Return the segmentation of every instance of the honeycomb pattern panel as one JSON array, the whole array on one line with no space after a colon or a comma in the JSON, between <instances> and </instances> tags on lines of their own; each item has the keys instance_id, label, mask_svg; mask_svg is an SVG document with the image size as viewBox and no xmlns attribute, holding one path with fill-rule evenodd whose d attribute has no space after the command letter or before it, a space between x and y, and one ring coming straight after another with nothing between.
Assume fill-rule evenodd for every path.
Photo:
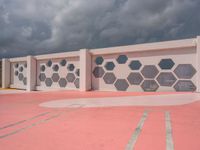
<instances>
[{"instance_id":1,"label":"honeycomb pattern panel","mask_svg":"<svg viewBox=\"0 0 200 150\"><path fill-rule=\"evenodd\" d=\"M103 77L103 76L105 72L103 68L101 67L95 67L93 71L93 76L94 74L95 78L99 78Z\"/></svg>"},{"instance_id":2,"label":"honeycomb pattern panel","mask_svg":"<svg viewBox=\"0 0 200 150\"><path fill-rule=\"evenodd\" d=\"M163 72L162 74L161 72L157 78L158 83L162 86L167 86L171 87L176 81L177 80L175 76L170 72Z\"/></svg>"},{"instance_id":3,"label":"honeycomb pattern panel","mask_svg":"<svg viewBox=\"0 0 200 150\"><path fill-rule=\"evenodd\" d=\"M172 69L175 64L173 60L171 59L162 59L159 63L159 67L162 69Z\"/></svg>"},{"instance_id":4,"label":"honeycomb pattern panel","mask_svg":"<svg viewBox=\"0 0 200 150\"><path fill-rule=\"evenodd\" d=\"M147 92L151 92L156 91L159 87L159 86L156 82L155 80L144 80L144 81L141 86L144 91Z\"/></svg>"},{"instance_id":5,"label":"honeycomb pattern panel","mask_svg":"<svg viewBox=\"0 0 200 150\"><path fill-rule=\"evenodd\" d=\"M52 78L46 78L45 83L47 87L51 87L51 86L53 82L51 79Z\"/></svg>"},{"instance_id":6,"label":"honeycomb pattern panel","mask_svg":"<svg viewBox=\"0 0 200 150\"><path fill-rule=\"evenodd\" d=\"M52 61L50 60L49 59L46 65L46 66L51 67L52 65Z\"/></svg>"},{"instance_id":7,"label":"honeycomb pattern panel","mask_svg":"<svg viewBox=\"0 0 200 150\"><path fill-rule=\"evenodd\" d=\"M44 72L46 68L45 65L41 65L40 70L42 72Z\"/></svg>"},{"instance_id":8,"label":"honeycomb pattern panel","mask_svg":"<svg viewBox=\"0 0 200 150\"><path fill-rule=\"evenodd\" d=\"M115 60L119 63L117 64L125 64L127 62L128 58L126 55L122 55L118 56L119 57Z\"/></svg>"},{"instance_id":9,"label":"honeycomb pattern panel","mask_svg":"<svg viewBox=\"0 0 200 150\"><path fill-rule=\"evenodd\" d=\"M26 76L23 80L23 84L26 85L27 85L27 80Z\"/></svg>"},{"instance_id":10,"label":"honeycomb pattern panel","mask_svg":"<svg viewBox=\"0 0 200 150\"><path fill-rule=\"evenodd\" d=\"M113 74L115 73L111 73L109 72L105 74L103 78L104 82L107 84L113 84L115 82L116 78L117 77Z\"/></svg>"},{"instance_id":11,"label":"honeycomb pattern panel","mask_svg":"<svg viewBox=\"0 0 200 150\"><path fill-rule=\"evenodd\" d=\"M129 54L125 55L120 55L114 54L112 55L99 56L94 59L95 64L93 68L93 79L95 84L99 84L99 86L94 87L98 89L112 88L112 86L117 90L122 91L131 90L131 89L135 90L136 88L143 89L143 91L158 91L156 90L162 91L162 88L164 88L163 90L169 89L170 91L175 90L175 86L178 81L182 79L191 79L190 83L194 80L192 79L196 72L195 68L190 64L179 64L176 62L177 58L161 58L150 61L144 60L149 58L142 57L139 59L140 56L136 54L132 55L129 59ZM135 55L138 58L129 61L132 57L133 59ZM129 89L129 85L135 85L131 86ZM177 60L180 62L180 59Z\"/></svg>"},{"instance_id":12,"label":"honeycomb pattern panel","mask_svg":"<svg viewBox=\"0 0 200 150\"><path fill-rule=\"evenodd\" d=\"M191 79L194 75L196 72L195 68L190 64L179 64L174 71L174 72L177 76L178 78L183 79Z\"/></svg>"},{"instance_id":13,"label":"honeycomb pattern panel","mask_svg":"<svg viewBox=\"0 0 200 150\"><path fill-rule=\"evenodd\" d=\"M141 74L136 72L132 73L134 72L130 73L128 77L127 78L127 79L131 85L140 85L140 84L143 80L143 78Z\"/></svg>"},{"instance_id":14,"label":"honeycomb pattern panel","mask_svg":"<svg viewBox=\"0 0 200 150\"><path fill-rule=\"evenodd\" d=\"M131 70L139 70L140 69L142 65L140 61L138 60L134 60L130 62L129 66Z\"/></svg>"},{"instance_id":15,"label":"honeycomb pattern panel","mask_svg":"<svg viewBox=\"0 0 200 150\"><path fill-rule=\"evenodd\" d=\"M69 72L70 71L73 71L75 67L74 64L68 64L67 68Z\"/></svg>"},{"instance_id":16,"label":"honeycomb pattern panel","mask_svg":"<svg viewBox=\"0 0 200 150\"><path fill-rule=\"evenodd\" d=\"M24 76L23 73L19 73L18 77L19 81L23 81Z\"/></svg>"},{"instance_id":17,"label":"honeycomb pattern panel","mask_svg":"<svg viewBox=\"0 0 200 150\"><path fill-rule=\"evenodd\" d=\"M175 84L174 89L177 91L196 91L196 87L192 81L188 80L180 80Z\"/></svg>"},{"instance_id":18,"label":"honeycomb pattern panel","mask_svg":"<svg viewBox=\"0 0 200 150\"><path fill-rule=\"evenodd\" d=\"M106 70L110 70L110 71L114 69L115 68L115 64L112 62L107 62L104 67L105 67Z\"/></svg>"},{"instance_id":19,"label":"honeycomb pattern panel","mask_svg":"<svg viewBox=\"0 0 200 150\"><path fill-rule=\"evenodd\" d=\"M80 69L76 69L75 73L79 78L80 74Z\"/></svg>"},{"instance_id":20,"label":"honeycomb pattern panel","mask_svg":"<svg viewBox=\"0 0 200 150\"><path fill-rule=\"evenodd\" d=\"M57 73L53 73L52 77L50 78L54 81L52 82L58 82L60 78L59 74Z\"/></svg>"},{"instance_id":21,"label":"honeycomb pattern panel","mask_svg":"<svg viewBox=\"0 0 200 150\"><path fill-rule=\"evenodd\" d=\"M75 79L75 75L72 73L68 73L66 77L67 81L70 82L74 82Z\"/></svg>"},{"instance_id":22,"label":"honeycomb pattern panel","mask_svg":"<svg viewBox=\"0 0 200 150\"><path fill-rule=\"evenodd\" d=\"M80 85L79 80L79 78L76 78L76 80L74 82L75 87L78 88L79 88L79 83Z\"/></svg>"},{"instance_id":23,"label":"honeycomb pattern panel","mask_svg":"<svg viewBox=\"0 0 200 150\"><path fill-rule=\"evenodd\" d=\"M59 59L55 58L47 60L39 60L37 63L38 78L37 82L37 86L39 86L42 88L64 88L77 89L78 85L74 83L77 78L79 78L80 74L79 63L79 58L77 57L73 57L69 58L61 58Z\"/></svg>"},{"instance_id":24,"label":"honeycomb pattern panel","mask_svg":"<svg viewBox=\"0 0 200 150\"><path fill-rule=\"evenodd\" d=\"M66 87L67 83L66 79L64 78L60 78L59 82L59 86L63 88Z\"/></svg>"},{"instance_id":25,"label":"honeycomb pattern panel","mask_svg":"<svg viewBox=\"0 0 200 150\"><path fill-rule=\"evenodd\" d=\"M64 59L63 58L60 62L61 67L62 66L65 66L67 63L68 62Z\"/></svg>"},{"instance_id":26,"label":"honeycomb pattern panel","mask_svg":"<svg viewBox=\"0 0 200 150\"><path fill-rule=\"evenodd\" d=\"M126 91L127 90L129 86L128 82L124 79L117 79L117 80L114 85L118 91Z\"/></svg>"},{"instance_id":27,"label":"honeycomb pattern panel","mask_svg":"<svg viewBox=\"0 0 200 150\"><path fill-rule=\"evenodd\" d=\"M60 69L59 68L58 64L54 64L52 69L54 69L52 70L56 72Z\"/></svg>"},{"instance_id":28,"label":"honeycomb pattern panel","mask_svg":"<svg viewBox=\"0 0 200 150\"><path fill-rule=\"evenodd\" d=\"M45 81L46 77L45 73L40 73L39 78L40 81Z\"/></svg>"},{"instance_id":29,"label":"honeycomb pattern panel","mask_svg":"<svg viewBox=\"0 0 200 150\"><path fill-rule=\"evenodd\" d=\"M102 56L100 56L96 58L95 61L96 65L101 65L102 64L104 60Z\"/></svg>"},{"instance_id":30,"label":"honeycomb pattern panel","mask_svg":"<svg viewBox=\"0 0 200 150\"><path fill-rule=\"evenodd\" d=\"M159 72L155 65L145 65L142 70L141 72L144 77L147 78L152 78L152 79L156 77L156 76Z\"/></svg>"},{"instance_id":31,"label":"honeycomb pattern panel","mask_svg":"<svg viewBox=\"0 0 200 150\"><path fill-rule=\"evenodd\" d=\"M27 85L26 72L27 66L26 62L15 62L13 63L12 64L12 69L13 75L11 77L12 81L12 85L13 84L15 88L23 88L23 85L25 90L25 85Z\"/></svg>"}]
</instances>

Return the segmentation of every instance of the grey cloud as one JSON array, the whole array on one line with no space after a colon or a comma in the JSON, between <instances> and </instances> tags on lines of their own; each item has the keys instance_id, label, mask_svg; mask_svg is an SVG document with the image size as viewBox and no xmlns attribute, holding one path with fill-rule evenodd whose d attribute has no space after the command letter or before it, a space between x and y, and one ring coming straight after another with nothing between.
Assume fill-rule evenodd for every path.
<instances>
[{"instance_id":1,"label":"grey cloud","mask_svg":"<svg viewBox=\"0 0 200 150\"><path fill-rule=\"evenodd\" d=\"M93 48L123 45L148 42L194 37L200 33L200 15L198 15L200 3L200 0L115 0L58 0L54 1L50 0L0 0L0 58L5 57L12 57L34 54L40 54L54 52L77 50L81 48Z\"/></svg>"}]
</instances>

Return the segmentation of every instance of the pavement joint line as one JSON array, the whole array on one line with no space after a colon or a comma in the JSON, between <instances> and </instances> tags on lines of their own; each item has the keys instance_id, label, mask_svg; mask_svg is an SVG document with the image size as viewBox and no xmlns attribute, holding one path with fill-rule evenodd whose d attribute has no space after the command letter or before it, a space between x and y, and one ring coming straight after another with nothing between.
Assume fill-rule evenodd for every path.
<instances>
[{"instance_id":1,"label":"pavement joint line","mask_svg":"<svg viewBox=\"0 0 200 150\"><path fill-rule=\"evenodd\" d=\"M44 116L50 113L51 112L44 112L46 113L42 113L40 114L27 119L22 120L17 122L6 125L2 127L0 127L0 131L1 130L14 126L21 124L25 122L33 120L39 117Z\"/></svg>"},{"instance_id":2,"label":"pavement joint line","mask_svg":"<svg viewBox=\"0 0 200 150\"><path fill-rule=\"evenodd\" d=\"M55 118L59 117L63 112L60 112L47 118L42 120L40 120L36 122L31 124L31 125L21 128L9 133L2 135L0 135L0 139L2 139L15 134L19 133L23 131L31 128L42 123L44 123Z\"/></svg>"},{"instance_id":3,"label":"pavement joint line","mask_svg":"<svg viewBox=\"0 0 200 150\"><path fill-rule=\"evenodd\" d=\"M69 110L60 112L45 119L37 121L37 122L31 124L31 125L21 128L9 133L2 135L0 135L0 139L2 139L15 134L22 132L35 126L49 121L60 116L64 113L74 111L77 109L73 110L75 109L71 109ZM78 109L83 107L85 105L80 105L80 107L77 107Z\"/></svg>"},{"instance_id":4,"label":"pavement joint line","mask_svg":"<svg viewBox=\"0 0 200 150\"><path fill-rule=\"evenodd\" d=\"M165 118L166 132L166 150L174 150L174 145L172 135L172 129L171 122L170 113L171 112L167 111L165 113Z\"/></svg>"},{"instance_id":5,"label":"pavement joint line","mask_svg":"<svg viewBox=\"0 0 200 150\"><path fill-rule=\"evenodd\" d=\"M135 129L135 130L130 139L127 145L126 146L125 150L134 150L135 145L138 138L142 130L142 128L147 117L148 117L148 112L150 111L146 110L145 110L136 128Z\"/></svg>"}]
</instances>

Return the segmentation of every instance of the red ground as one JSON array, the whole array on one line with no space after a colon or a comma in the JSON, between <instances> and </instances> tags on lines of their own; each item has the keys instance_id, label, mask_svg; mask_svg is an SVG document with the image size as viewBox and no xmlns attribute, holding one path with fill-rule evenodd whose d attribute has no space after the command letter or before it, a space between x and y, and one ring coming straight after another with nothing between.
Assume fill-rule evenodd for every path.
<instances>
[{"instance_id":1,"label":"red ground","mask_svg":"<svg viewBox=\"0 0 200 150\"><path fill-rule=\"evenodd\" d=\"M165 111L170 111L172 124L174 147L175 150L200 150L200 116L200 101L198 102L180 106L160 107L122 107L96 108L52 109L39 107L38 104L49 100L75 98L91 97L128 96L132 95L134 96L145 95L142 93L90 92L85 93L60 91L58 92L37 92L17 94L0 95L0 149L3 150L124 150L145 110L149 110L150 111L135 146L136 150L166 150L165 116L164 115ZM147 95L155 94L158 95L167 93L145 93ZM20 120L21 123L13 125L11 124L19 122Z\"/></svg>"}]
</instances>

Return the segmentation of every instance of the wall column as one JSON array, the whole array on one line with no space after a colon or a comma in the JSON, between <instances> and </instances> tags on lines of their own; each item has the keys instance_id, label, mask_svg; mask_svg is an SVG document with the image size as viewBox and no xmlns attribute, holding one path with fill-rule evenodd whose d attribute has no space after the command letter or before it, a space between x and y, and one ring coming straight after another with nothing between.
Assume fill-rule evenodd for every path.
<instances>
[{"instance_id":1,"label":"wall column","mask_svg":"<svg viewBox=\"0 0 200 150\"><path fill-rule=\"evenodd\" d=\"M36 59L32 56L27 56L27 89L25 90L30 91L31 91L35 90L36 86Z\"/></svg>"},{"instance_id":2,"label":"wall column","mask_svg":"<svg viewBox=\"0 0 200 150\"><path fill-rule=\"evenodd\" d=\"M10 72L11 74L10 69L10 63L9 59L4 59L6 58L2 59L2 88L9 88L10 86Z\"/></svg>"},{"instance_id":3,"label":"wall column","mask_svg":"<svg viewBox=\"0 0 200 150\"><path fill-rule=\"evenodd\" d=\"M197 79L196 84L197 88L196 92L200 92L200 36L197 36L196 43L196 52L197 58L196 56L196 61L197 67L196 65L197 69L196 67L197 71L197 76L196 81Z\"/></svg>"},{"instance_id":4,"label":"wall column","mask_svg":"<svg viewBox=\"0 0 200 150\"><path fill-rule=\"evenodd\" d=\"M91 79L92 81L91 76L91 55L89 51L90 50L85 49L81 49L80 52L80 91L87 91L91 90Z\"/></svg>"}]
</instances>

